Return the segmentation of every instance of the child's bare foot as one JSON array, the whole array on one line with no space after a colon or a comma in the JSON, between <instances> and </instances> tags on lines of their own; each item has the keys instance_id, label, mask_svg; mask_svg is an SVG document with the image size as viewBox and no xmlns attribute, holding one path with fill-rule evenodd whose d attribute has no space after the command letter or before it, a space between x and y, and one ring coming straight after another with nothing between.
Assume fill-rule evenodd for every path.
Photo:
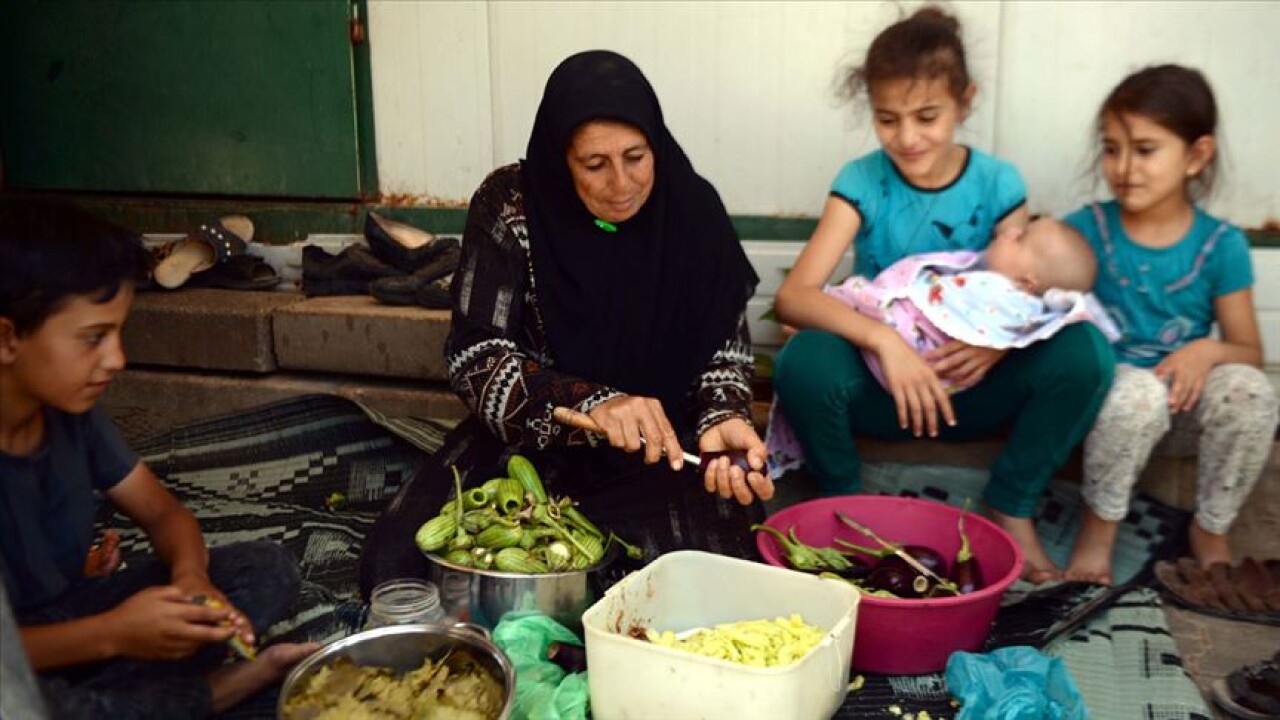
<instances>
[{"instance_id":1,"label":"child's bare foot","mask_svg":"<svg viewBox=\"0 0 1280 720\"><path fill-rule=\"evenodd\" d=\"M1198 522L1193 520L1190 524L1188 530L1188 537L1191 553L1202 568L1207 568L1216 563L1234 564L1227 535L1212 533L1202 528Z\"/></svg>"},{"instance_id":2,"label":"child's bare foot","mask_svg":"<svg viewBox=\"0 0 1280 720\"><path fill-rule=\"evenodd\" d=\"M1061 579L1061 571L1045 552L1036 532L1034 522L1031 518L1012 517L993 509L988 510L993 521L1010 534L1023 550L1024 556L1024 566L1021 578L1033 584L1038 584Z\"/></svg>"},{"instance_id":3,"label":"child's bare foot","mask_svg":"<svg viewBox=\"0 0 1280 720\"><path fill-rule=\"evenodd\" d=\"M239 662L219 668L207 676L211 691L213 709L215 713L223 712L271 684L280 681L295 664L322 647L317 643L282 643L266 647L253 661Z\"/></svg>"},{"instance_id":4,"label":"child's bare foot","mask_svg":"<svg viewBox=\"0 0 1280 720\"><path fill-rule=\"evenodd\" d=\"M1111 562L1118 529L1118 523L1103 519L1086 506L1082 518L1082 525L1063 576L1067 580L1088 582L1107 586L1112 585Z\"/></svg>"}]
</instances>

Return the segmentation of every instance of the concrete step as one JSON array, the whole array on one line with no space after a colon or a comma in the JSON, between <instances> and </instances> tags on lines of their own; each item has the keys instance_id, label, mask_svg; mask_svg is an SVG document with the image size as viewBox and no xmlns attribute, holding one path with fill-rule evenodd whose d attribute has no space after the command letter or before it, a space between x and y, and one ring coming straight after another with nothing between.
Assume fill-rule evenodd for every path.
<instances>
[{"instance_id":1,"label":"concrete step","mask_svg":"<svg viewBox=\"0 0 1280 720\"><path fill-rule=\"evenodd\" d=\"M118 375L100 402L121 428L127 441L131 443L191 422L305 394L322 393L338 395L365 403L390 416L409 416L438 419L462 419L468 410L445 384L413 381L398 382L346 376L288 373L265 375L179 371L161 368L131 368Z\"/></svg>"},{"instance_id":2,"label":"concrete step","mask_svg":"<svg viewBox=\"0 0 1280 720\"><path fill-rule=\"evenodd\" d=\"M450 311L383 305L371 296L316 297L282 307L274 315L274 347L281 368L292 370L304 370L447 381L447 374L444 359L444 344L449 332Z\"/></svg>"},{"instance_id":3,"label":"concrete step","mask_svg":"<svg viewBox=\"0 0 1280 720\"><path fill-rule=\"evenodd\" d=\"M131 364L205 370L268 373L279 370L353 374L411 379L447 381L443 345L449 333L450 311L382 305L370 296L343 296L308 298L297 292L250 292L210 289L185 289L174 292L139 292L124 332L125 347Z\"/></svg>"},{"instance_id":4,"label":"concrete step","mask_svg":"<svg viewBox=\"0 0 1280 720\"><path fill-rule=\"evenodd\" d=\"M171 292L139 292L134 300L129 318L123 330L123 342L130 363L151 365L262 373L275 371L278 367L273 335L273 315L277 310L305 300L301 293L247 292L212 289L185 289Z\"/></svg>"}]
</instances>

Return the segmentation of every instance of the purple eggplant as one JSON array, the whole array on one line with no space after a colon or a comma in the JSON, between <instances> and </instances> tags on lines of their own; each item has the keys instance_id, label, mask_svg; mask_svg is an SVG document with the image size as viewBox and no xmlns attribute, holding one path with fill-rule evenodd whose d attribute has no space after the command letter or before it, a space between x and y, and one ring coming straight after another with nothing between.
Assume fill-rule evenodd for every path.
<instances>
[{"instance_id":1,"label":"purple eggplant","mask_svg":"<svg viewBox=\"0 0 1280 720\"><path fill-rule=\"evenodd\" d=\"M759 472L752 468L747 457L746 451L740 450L726 450L722 451L707 451L700 454L700 466L705 469L708 463L721 457L729 457L730 467L739 467L744 473Z\"/></svg>"},{"instance_id":2,"label":"purple eggplant","mask_svg":"<svg viewBox=\"0 0 1280 720\"><path fill-rule=\"evenodd\" d=\"M926 546L914 545L907 545L901 549L922 565L940 577L947 577L948 564L944 557L937 551ZM907 561L896 555L891 554L881 559L877 566L887 563L897 564L914 572Z\"/></svg>"},{"instance_id":3,"label":"purple eggplant","mask_svg":"<svg viewBox=\"0 0 1280 720\"><path fill-rule=\"evenodd\" d=\"M559 666L568 673L584 672L587 668L586 651L582 646L554 641L547 646L548 660Z\"/></svg>"},{"instance_id":4,"label":"purple eggplant","mask_svg":"<svg viewBox=\"0 0 1280 720\"><path fill-rule=\"evenodd\" d=\"M928 589L928 580L908 567L877 564L865 581L866 585L874 589L885 590L900 598L918 598Z\"/></svg>"}]
</instances>

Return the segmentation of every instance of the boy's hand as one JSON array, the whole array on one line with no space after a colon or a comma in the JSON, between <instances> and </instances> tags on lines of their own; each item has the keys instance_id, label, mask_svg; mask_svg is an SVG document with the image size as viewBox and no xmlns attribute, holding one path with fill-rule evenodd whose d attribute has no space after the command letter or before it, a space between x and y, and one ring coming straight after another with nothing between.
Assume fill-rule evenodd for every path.
<instances>
[{"instance_id":1,"label":"boy's hand","mask_svg":"<svg viewBox=\"0 0 1280 720\"><path fill-rule=\"evenodd\" d=\"M172 581L174 585L182 589L187 595L188 600L199 598L207 599L206 605L228 612L227 622L243 642L251 647L255 645L256 639L250 622L203 573L192 573L173 575Z\"/></svg>"},{"instance_id":2,"label":"boy's hand","mask_svg":"<svg viewBox=\"0 0 1280 720\"><path fill-rule=\"evenodd\" d=\"M236 631L233 626L219 624L229 619L231 611L228 607L216 608L193 604L185 591L173 585L148 588L137 593L106 614L117 633L116 655L151 660L171 660L189 656L206 644L227 641Z\"/></svg>"}]
</instances>

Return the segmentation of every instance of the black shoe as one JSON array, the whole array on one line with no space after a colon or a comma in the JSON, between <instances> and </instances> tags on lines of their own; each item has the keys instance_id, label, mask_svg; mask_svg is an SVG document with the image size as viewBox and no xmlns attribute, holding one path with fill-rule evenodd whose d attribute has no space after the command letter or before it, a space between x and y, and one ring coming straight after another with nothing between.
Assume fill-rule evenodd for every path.
<instances>
[{"instance_id":1,"label":"black shoe","mask_svg":"<svg viewBox=\"0 0 1280 720\"><path fill-rule=\"evenodd\" d=\"M456 271L460 261L461 252L459 240L453 237L442 237L436 241L437 250L429 262L420 267L412 273L416 277L423 278L429 282L433 282L450 275Z\"/></svg>"},{"instance_id":2,"label":"black shoe","mask_svg":"<svg viewBox=\"0 0 1280 720\"><path fill-rule=\"evenodd\" d=\"M373 254L386 263L406 273L413 273L430 262L446 247L436 235L406 224L385 218L373 212L369 212L366 218L364 233Z\"/></svg>"},{"instance_id":3,"label":"black shoe","mask_svg":"<svg viewBox=\"0 0 1280 720\"><path fill-rule=\"evenodd\" d=\"M385 278L374 281L369 284L369 293L385 304L402 306L417 305L430 309L445 309L451 307L451 296L447 284L438 280L431 281L416 275Z\"/></svg>"},{"instance_id":4,"label":"black shoe","mask_svg":"<svg viewBox=\"0 0 1280 720\"><path fill-rule=\"evenodd\" d=\"M281 283L281 278L271 266L257 256L246 254L232 256L226 260L218 263L208 270L192 275L184 286L191 288L215 288L250 291L270 290Z\"/></svg>"},{"instance_id":5,"label":"black shoe","mask_svg":"<svg viewBox=\"0 0 1280 720\"><path fill-rule=\"evenodd\" d=\"M400 276L405 274L380 260L364 245L353 245L346 248L336 257L318 247L309 245L303 248L303 290L308 297L335 295L367 295L369 283L375 280Z\"/></svg>"}]
</instances>

